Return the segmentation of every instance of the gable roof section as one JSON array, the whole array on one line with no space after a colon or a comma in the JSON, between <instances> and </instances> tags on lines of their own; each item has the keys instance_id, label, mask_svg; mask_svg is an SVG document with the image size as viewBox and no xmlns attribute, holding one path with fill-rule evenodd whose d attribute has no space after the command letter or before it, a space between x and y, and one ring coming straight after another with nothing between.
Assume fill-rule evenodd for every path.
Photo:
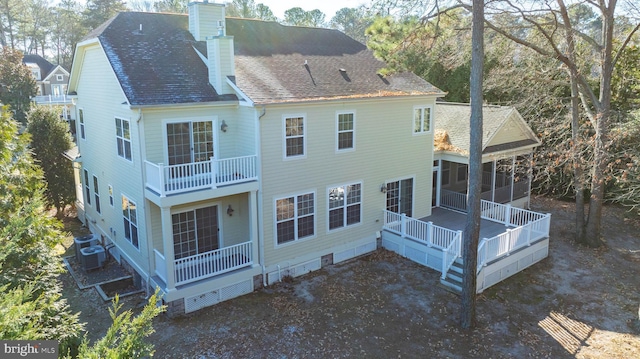
<instances>
[{"instance_id":1,"label":"gable roof section","mask_svg":"<svg viewBox=\"0 0 640 359\"><path fill-rule=\"evenodd\" d=\"M149 105L236 100L235 95L219 96L208 81L208 74L206 66L193 49L195 41L188 30L188 18L183 15L151 13L122 12L89 34L86 39L97 37L130 104L135 105Z\"/></svg>"},{"instance_id":2,"label":"gable roof section","mask_svg":"<svg viewBox=\"0 0 640 359\"><path fill-rule=\"evenodd\" d=\"M266 103L344 98L394 96L416 94L435 94L444 95L442 91L412 73L400 73L384 78L378 75L379 70L386 66L382 61L377 60L366 46L337 30L317 28L286 26L273 22L254 20L227 18L227 35L234 36L236 84L255 103Z\"/></svg>"},{"instance_id":3,"label":"gable roof section","mask_svg":"<svg viewBox=\"0 0 640 359\"><path fill-rule=\"evenodd\" d=\"M227 35L234 37L235 60L235 77L228 77L246 97L259 104L358 97L402 96L418 94L445 95L441 91L412 73L402 73L383 78L376 74L385 64L375 58L365 46L336 30L284 26L274 22L244 19L226 18ZM236 95L219 95L208 81L208 68L197 52L207 55L205 42L196 42L188 30L188 19L187 15L154 13L122 12L91 32L84 40L98 39L131 105L150 105L238 100Z\"/></svg>"},{"instance_id":4,"label":"gable roof section","mask_svg":"<svg viewBox=\"0 0 640 359\"><path fill-rule=\"evenodd\" d=\"M61 71L63 75L69 76L69 72L60 65L55 65L50 72L43 80L44 81L48 81L52 76L54 74L59 71Z\"/></svg>"},{"instance_id":5,"label":"gable roof section","mask_svg":"<svg viewBox=\"0 0 640 359\"><path fill-rule=\"evenodd\" d=\"M500 106L484 105L483 110L483 138L482 142L483 154L499 152L523 147L540 145L540 141L519 114L515 108L507 106ZM435 108L434 118L436 130L446 131L452 146L464 154L468 154L470 146L470 104L446 103L437 102ZM513 132L514 128L518 130L512 138L504 134Z\"/></svg>"},{"instance_id":6,"label":"gable roof section","mask_svg":"<svg viewBox=\"0 0 640 359\"><path fill-rule=\"evenodd\" d=\"M35 64L40 68L41 74L41 79L45 79L50 73L55 66L41 56L37 55L28 54L23 56L23 63L28 64L26 63L31 63Z\"/></svg>"}]
</instances>

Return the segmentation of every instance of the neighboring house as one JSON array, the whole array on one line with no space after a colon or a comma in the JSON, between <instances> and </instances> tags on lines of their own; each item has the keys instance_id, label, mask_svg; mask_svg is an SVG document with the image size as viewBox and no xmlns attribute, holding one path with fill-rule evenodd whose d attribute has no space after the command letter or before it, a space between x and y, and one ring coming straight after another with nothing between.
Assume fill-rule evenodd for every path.
<instances>
[{"instance_id":1,"label":"neighboring house","mask_svg":"<svg viewBox=\"0 0 640 359\"><path fill-rule=\"evenodd\" d=\"M247 293L290 276L298 276L375 250L385 231L406 240L406 217L423 218L433 215L433 193L439 193L442 183L434 169L443 167L439 162L465 163L463 152L434 150L434 122L437 129L437 98L446 94L412 73L398 73L384 77L378 74L385 64L375 59L367 47L336 30L284 26L274 22L225 18L224 5L197 2L189 4L189 15L122 12L93 31L76 48L69 89L74 95L79 155L75 158L79 217L110 249L112 256L136 273L136 278L145 285L159 288L171 314L189 312ZM505 152L488 150L486 160L500 159ZM487 148L512 139L497 136ZM509 120L497 127L509 126Z\"/></svg>"},{"instance_id":2,"label":"neighboring house","mask_svg":"<svg viewBox=\"0 0 640 359\"><path fill-rule=\"evenodd\" d=\"M31 71L37 85L37 95L31 99L39 105L58 105L62 106L63 111L62 115L65 120L70 120L71 98L67 95L67 91L69 79L69 72L59 65L54 65L39 55L26 54L23 58L23 62Z\"/></svg>"}]
</instances>

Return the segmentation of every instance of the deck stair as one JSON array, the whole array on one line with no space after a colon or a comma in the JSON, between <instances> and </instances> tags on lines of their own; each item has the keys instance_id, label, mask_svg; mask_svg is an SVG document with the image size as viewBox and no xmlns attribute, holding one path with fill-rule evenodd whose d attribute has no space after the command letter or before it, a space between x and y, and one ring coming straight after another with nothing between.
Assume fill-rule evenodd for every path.
<instances>
[{"instance_id":1,"label":"deck stair","mask_svg":"<svg viewBox=\"0 0 640 359\"><path fill-rule=\"evenodd\" d=\"M445 279L441 279L440 281L444 288L452 292L457 294L461 294L462 290L463 270L463 265L462 258L458 257L453 263L449 270L447 272Z\"/></svg>"}]
</instances>

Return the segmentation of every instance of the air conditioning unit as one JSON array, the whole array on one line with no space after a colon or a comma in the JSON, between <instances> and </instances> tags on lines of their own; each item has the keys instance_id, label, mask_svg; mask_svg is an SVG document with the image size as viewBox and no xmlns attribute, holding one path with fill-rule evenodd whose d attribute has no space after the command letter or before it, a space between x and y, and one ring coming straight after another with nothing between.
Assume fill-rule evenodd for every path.
<instances>
[{"instance_id":1,"label":"air conditioning unit","mask_svg":"<svg viewBox=\"0 0 640 359\"><path fill-rule=\"evenodd\" d=\"M95 245L98 245L98 239L95 235L91 234L83 236L77 237L74 238L75 248L76 260L79 264L81 261L81 249Z\"/></svg>"},{"instance_id":2,"label":"air conditioning unit","mask_svg":"<svg viewBox=\"0 0 640 359\"><path fill-rule=\"evenodd\" d=\"M85 271L99 268L103 266L106 259L105 251L103 247L98 245L94 245L81 249L81 258L80 262L81 266Z\"/></svg>"}]
</instances>

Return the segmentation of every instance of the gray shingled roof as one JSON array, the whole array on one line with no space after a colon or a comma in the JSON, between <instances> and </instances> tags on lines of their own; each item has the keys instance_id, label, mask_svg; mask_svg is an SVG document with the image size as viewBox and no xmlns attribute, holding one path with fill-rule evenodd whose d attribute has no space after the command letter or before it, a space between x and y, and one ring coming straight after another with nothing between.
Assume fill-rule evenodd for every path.
<instances>
[{"instance_id":1,"label":"gray shingled roof","mask_svg":"<svg viewBox=\"0 0 640 359\"><path fill-rule=\"evenodd\" d=\"M469 153L470 143L470 104L438 102L435 107L434 117L436 130L444 130L448 134L451 145L465 153ZM483 139L482 141L483 153L488 153L521 147L539 143L533 139L494 146L486 146L492 137L509 119L513 111L517 111L512 107L506 106L497 106L485 105L483 108Z\"/></svg>"},{"instance_id":2,"label":"gray shingled roof","mask_svg":"<svg viewBox=\"0 0 640 359\"><path fill-rule=\"evenodd\" d=\"M376 74L383 66L364 45L335 30L284 26L274 22L227 18L227 35L234 36L236 74L235 79L236 85L255 103L268 103L333 98L402 95L419 93L442 94L440 90L411 73L397 74L384 79ZM122 12L91 32L85 39L98 38L131 105L147 105L235 100L236 95L218 95L208 82L207 67L194 49L205 49L202 42L196 42L188 30L188 17L184 15L152 13Z\"/></svg>"},{"instance_id":3,"label":"gray shingled roof","mask_svg":"<svg viewBox=\"0 0 640 359\"><path fill-rule=\"evenodd\" d=\"M40 68L41 74L41 79L45 79L49 74L55 67L54 65L39 55L27 54L23 56L23 63L34 63Z\"/></svg>"}]
</instances>

